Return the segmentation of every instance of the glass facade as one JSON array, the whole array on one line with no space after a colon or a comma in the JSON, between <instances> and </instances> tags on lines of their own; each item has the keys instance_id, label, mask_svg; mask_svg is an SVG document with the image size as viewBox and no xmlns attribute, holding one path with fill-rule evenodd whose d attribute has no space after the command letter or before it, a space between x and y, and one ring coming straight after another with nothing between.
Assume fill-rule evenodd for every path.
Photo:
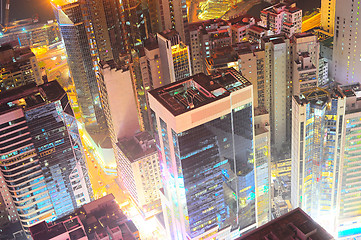
<instances>
[{"instance_id":1,"label":"glass facade","mask_svg":"<svg viewBox=\"0 0 361 240\"><path fill-rule=\"evenodd\" d=\"M361 203L360 205L361 197L360 191L361 187L361 166L360 162L361 146L361 118L360 114L351 114L346 120L344 153L341 188L340 197L340 206L338 215L341 224L348 221L351 221L347 219L353 219L361 214ZM358 226L359 226L360 222L352 222ZM360 231L357 233L360 234Z\"/></svg>"},{"instance_id":2,"label":"glass facade","mask_svg":"<svg viewBox=\"0 0 361 240\"><path fill-rule=\"evenodd\" d=\"M92 190L84 157L75 117L65 93L57 83L49 83L39 92L34 94L34 89L38 90L39 87L25 89L33 94L17 100L0 105L0 109L5 111L0 111L0 119L5 115L4 120L13 117L11 121L0 124L0 169L23 227L27 232L29 226L42 221L51 221L66 215L88 202L92 199ZM47 94L53 98L58 94L58 100L50 101ZM63 92L53 92L57 87Z\"/></svg>"},{"instance_id":3,"label":"glass facade","mask_svg":"<svg viewBox=\"0 0 361 240\"><path fill-rule=\"evenodd\" d=\"M306 116L305 121L300 123L300 131L298 144L299 146L299 159L298 163L299 175L299 192L298 196L299 200L299 206L322 224L330 225L334 223L334 218L329 218L330 214L335 214L337 205L340 162L340 151L342 143L343 121L344 102L339 98L321 98L314 99L305 105Z\"/></svg>"},{"instance_id":4,"label":"glass facade","mask_svg":"<svg viewBox=\"0 0 361 240\"><path fill-rule=\"evenodd\" d=\"M53 5L55 14L57 19L66 50L69 68L75 85L79 104L86 128L90 131L97 131L107 129L106 119L104 114L100 90L98 84L104 84L102 77L98 75L99 70L98 63L99 60L92 27L87 18L90 14L86 5L85 6L82 1L59 6Z\"/></svg>"},{"instance_id":5,"label":"glass facade","mask_svg":"<svg viewBox=\"0 0 361 240\"><path fill-rule=\"evenodd\" d=\"M253 136L252 104L250 103L234 109L231 113L185 131L177 133L172 129L159 117L161 135L157 143L160 150L164 153L165 159L161 161L161 165L164 188L164 195L169 198L168 221L172 239L180 239L181 230L179 228L179 224L183 225L187 235L193 238L198 236L213 228L222 229L229 227L233 229L242 229L256 223L255 200L255 176L254 169ZM152 112L153 119L156 120L154 112ZM174 150L174 155L170 154Z\"/></svg>"}]
</instances>

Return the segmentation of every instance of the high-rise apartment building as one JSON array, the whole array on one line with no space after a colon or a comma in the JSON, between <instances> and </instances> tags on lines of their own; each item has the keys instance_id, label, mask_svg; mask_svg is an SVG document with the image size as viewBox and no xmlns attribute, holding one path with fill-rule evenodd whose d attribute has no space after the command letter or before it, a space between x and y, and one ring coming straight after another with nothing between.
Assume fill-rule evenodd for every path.
<instances>
[{"instance_id":1,"label":"high-rise apartment building","mask_svg":"<svg viewBox=\"0 0 361 240\"><path fill-rule=\"evenodd\" d=\"M133 137L120 139L117 144L120 151L120 155L117 164L118 175L122 184L129 193L132 199L146 216L150 214L158 213L161 208L159 193L159 190L162 186L158 153L155 141L148 132L141 132L134 135Z\"/></svg>"},{"instance_id":2,"label":"high-rise apartment building","mask_svg":"<svg viewBox=\"0 0 361 240\"><path fill-rule=\"evenodd\" d=\"M66 49L70 71L76 88L78 102L86 128L92 132L106 131L108 127L105 114L104 109L108 108L107 103L103 98L107 94L101 91L104 87L103 77L99 71L100 70L98 65L99 59L95 39L91 22L89 20L89 9L84 0L75 1L61 0L52 1L53 9L60 28L61 33Z\"/></svg>"},{"instance_id":3,"label":"high-rise apartment building","mask_svg":"<svg viewBox=\"0 0 361 240\"><path fill-rule=\"evenodd\" d=\"M337 0L321 0L321 25L322 29L326 30L328 33L333 34L334 34L335 17L336 1Z\"/></svg>"},{"instance_id":4,"label":"high-rise apartment building","mask_svg":"<svg viewBox=\"0 0 361 240\"><path fill-rule=\"evenodd\" d=\"M344 85L354 84L360 82L359 77L361 74L361 50L360 45L357 41L358 33L358 28L361 21L359 18L360 1L344 0L337 0L335 10L335 26L333 44L333 57L331 69L331 78L336 81Z\"/></svg>"},{"instance_id":5,"label":"high-rise apartment building","mask_svg":"<svg viewBox=\"0 0 361 240\"><path fill-rule=\"evenodd\" d=\"M57 82L53 81L39 86L31 84L0 93L0 143L0 169L5 188L1 188L1 193L4 200L13 203L8 211L10 215L15 213L11 210L15 210L25 231L31 226L40 221L45 220L49 221L63 216L73 211L77 208L90 201L92 197L92 191L83 154L82 146L75 117L65 92Z\"/></svg>"},{"instance_id":6,"label":"high-rise apartment building","mask_svg":"<svg viewBox=\"0 0 361 240\"><path fill-rule=\"evenodd\" d=\"M254 146L253 97L252 85L235 69L231 68L211 76L198 74L180 81L167 85L149 92L149 98L155 136L159 153L163 186L161 192L162 206L168 239L195 239L213 237L224 239L237 237L240 233L256 226L256 203Z\"/></svg>"},{"instance_id":7,"label":"high-rise apartment building","mask_svg":"<svg viewBox=\"0 0 361 240\"><path fill-rule=\"evenodd\" d=\"M290 107L291 85L290 63L291 53L291 49L290 40L283 34L279 35L275 35L262 38L262 47L265 52L264 70L265 76L265 96L270 96L264 98L264 104L266 109L270 114L270 121L271 139L273 148L271 149L280 152L285 149L284 144L288 144L289 142L290 117L289 117L291 106Z\"/></svg>"},{"instance_id":8,"label":"high-rise apartment building","mask_svg":"<svg viewBox=\"0 0 361 240\"><path fill-rule=\"evenodd\" d=\"M235 49L238 55L238 64L239 70L245 78L251 82L253 86L254 106L255 108L259 107L261 108L265 108L265 100L267 97L265 77L265 64L267 64L265 61L265 53L264 49L259 48L257 44L244 43L240 43L235 46Z\"/></svg>"},{"instance_id":9,"label":"high-rise apartment building","mask_svg":"<svg viewBox=\"0 0 361 240\"><path fill-rule=\"evenodd\" d=\"M189 31L188 27L187 6L185 0L160 0L157 7L158 11L158 22L160 26L160 30L162 31L170 29L175 29L180 35L181 40L188 45L189 43Z\"/></svg>"},{"instance_id":10,"label":"high-rise apartment building","mask_svg":"<svg viewBox=\"0 0 361 240\"><path fill-rule=\"evenodd\" d=\"M302 92L309 90L318 86L318 70L312 62L308 52L303 52L305 53L299 53L298 55L298 59L294 60L293 65L293 77L292 79L293 83L292 87L292 91L294 95L298 95Z\"/></svg>"},{"instance_id":11,"label":"high-rise apartment building","mask_svg":"<svg viewBox=\"0 0 361 240\"><path fill-rule=\"evenodd\" d=\"M32 52L29 47L18 48L14 48L9 45L2 45L0 48L0 91L2 91L21 86L34 82L40 85L42 82L40 70L35 56Z\"/></svg>"},{"instance_id":12,"label":"high-rise apartment building","mask_svg":"<svg viewBox=\"0 0 361 240\"><path fill-rule=\"evenodd\" d=\"M163 81L160 81L159 84L163 85L171 83L188 77L192 75L190 57L189 51L189 47L180 41L180 37L178 32L174 29L170 29L157 34L158 43L162 67Z\"/></svg>"},{"instance_id":13,"label":"high-rise apartment building","mask_svg":"<svg viewBox=\"0 0 361 240\"><path fill-rule=\"evenodd\" d=\"M113 0L101 0L97 1L86 1L87 5L89 9L89 17L91 21L98 52L100 60L105 61L113 60L118 61L120 54L127 52L129 46L127 46L124 38L122 17L121 19L123 9L122 9L119 1Z\"/></svg>"},{"instance_id":14,"label":"high-rise apartment building","mask_svg":"<svg viewBox=\"0 0 361 240\"><path fill-rule=\"evenodd\" d=\"M213 50L219 47L227 46L232 44L232 31L230 25L225 20L219 19L213 19L189 24L190 45L190 54L192 70L192 74L202 73L206 73L206 67L204 61L206 57L211 57Z\"/></svg>"},{"instance_id":15,"label":"high-rise apartment building","mask_svg":"<svg viewBox=\"0 0 361 240\"><path fill-rule=\"evenodd\" d=\"M260 16L262 22L261 25L272 30L276 34L280 34L281 32L287 34L290 38L293 34L302 32L302 10L299 8L297 8L295 3L290 4L286 3L279 3L269 7L262 10Z\"/></svg>"}]
</instances>

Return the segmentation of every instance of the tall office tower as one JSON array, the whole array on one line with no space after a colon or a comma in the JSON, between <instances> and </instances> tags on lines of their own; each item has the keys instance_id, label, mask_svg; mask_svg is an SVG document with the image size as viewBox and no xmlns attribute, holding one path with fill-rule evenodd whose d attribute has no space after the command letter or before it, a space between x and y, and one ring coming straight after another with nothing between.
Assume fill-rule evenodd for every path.
<instances>
[{"instance_id":1,"label":"tall office tower","mask_svg":"<svg viewBox=\"0 0 361 240\"><path fill-rule=\"evenodd\" d=\"M16 87L22 86L32 82L39 84L43 83L42 82L40 70L35 56L32 52L29 47L19 48L14 49L9 45L2 45L0 48L0 91L7 90Z\"/></svg>"},{"instance_id":2,"label":"tall office tower","mask_svg":"<svg viewBox=\"0 0 361 240\"><path fill-rule=\"evenodd\" d=\"M255 150L256 182L257 207L258 227L270 221L271 219L271 197L270 193L271 175L271 159L270 142L269 115L267 111L263 108L255 108L254 112L255 118L254 117L255 127Z\"/></svg>"},{"instance_id":3,"label":"tall office tower","mask_svg":"<svg viewBox=\"0 0 361 240\"><path fill-rule=\"evenodd\" d=\"M335 89L328 91L320 88L316 88L305 92L299 96L294 96L292 100L292 162L291 187L291 201L293 207L300 207L323 225L333 228L335 223L335 218L337 214L340 188L339 185L341 173L342 155L342 147L344 144L343 130L346 104L346 98L340 89Z\"/></svg>"},{"instance_id":4,"label":"tall office tower","mask_svg":"<svg viewBox=\"0 0 361 240\"><path fill-rule=\"evenodd\" d=\"M180 37L178 32L174 29L170 29L157 34L158 43L161 61L163 78L163 82L159 82L159 84L168 84L183 79L192 75L190 57L189 51L189 47L180 41Z\"/></svg>"},{"instance_id":5,"label":"tall office tower","mask_svg":"<svg viewBox=\"0 0 361 240\"><path fill-rule=\"evenodd\" d=\"M94 34L99 55L100 60L105 61L113 60L117 61L119 59L119 55L126 52L128 50L123 38L124 36L121 15L123 10L122 9L119 1L113 0L100 0L96 1L85 1L89 9L89 17L91 21Z\"/></svg>"},{"instance_id":6,"label":"tall office tower","mask_svg":"<svg viewBox=\"0 0 361 240\"><path fill-rule=\"evenodd\" d=\"M42 220L52 220L64 216L92 199L92 191L83 155L81 142L77 127L76 120L65 92L57 82L53 81L39 86L31 84L0 93L0 125L1 129L0 170L7 189L1 188L2 197L7 201L12 201L25 232L31 226Z\"/></svg>"},{"instance_id":7,"label":"tall office tower","mask_svg":"<svg viewBox=\"0 0 361 240\"><path fill-rule=\"evenodd\" d=\"M321 3L321 25L322 29L326 30L328 33L333 34L334 34L335 14L336 4L336 0L322 0Z\"/></svg>"},{"instance_id":8,"label":"tall office tower","mask_svg":"<svg viewBox=\"0 0 361 240\"><path fill-rule=\"evenodd\" d=\"M339 182L340 188L336 215L337 219L336 226L338 235L337 237L341 239L350 239L360 237L361 233L360 227L361 223L359 217L361 213L361 207L360 203L361 199L360 192L361 177L360 176L361 168L360 164L361 154L360 139L361 141L361 134L359 129L361 125L361 100L360 102L361 91L360 84L353 85L341 88L346 97L346 108L344 120L344 127L342 135L343 140L342 151L342 161L340 164L340 173L341 177Z\"/></svg>"},{"instance_id":9,"label":"tall office tower","mask_svg":"<svg viewBox=\"0 0 361 240\"><path fill-rule=\"evenodd\" d=\"M262 10L260 16L262 22L262 26L271 29L275 34L279 34L282 32L286 34L290 37L294 34L302 32L302 10L299 8L297 8L295 3L290 4L286 3L279 3L269 7Z\"/></svg>"},{"instance_id":10,"label":"tall office tower","mask_svg":"<svg viewBox=\"0 0 361 240\"><path fill-rule=\"evenodd\" d=\"M308 52L303 52L305 53L298 53L298 59L294 60L293 63L293 76L292 81L293 83L292 88L292 92L294 95L298 95L301 93L316 87L318 86L318 70L313 63L312 64L311 58Z\"/></svg>"},{"instance_id":11,"label":"tall office tower","mask_svg":"<svg viewBox=\"0 0 361 240\"><path fill-rule=\"evenodd\" d=\"M359 13L360 3L359 1L345 0L336 0L335 17L335 26L333 44L333 63L331 69L331 78L336 81L344 85L348 85L360 82L359 76L361 75L361 60L360 62L361 50L360 45L357 41L358 33L358 26L361 20L359 20Z\"/></svg>"},{"instance_id":12,"label":"tall office tower","mask_svg":"<svg viewBox=\"0 0 361 240\"><path fill-rule=\"evenodd\" d=\"M256 225L255 173L254 150L253 142L254 138L253 115L253 93L251 84L236 69L230 68L216 75L210 76L198 74L188 78L162 87L149 92L150 105L160 161L163 186L161 192L162 206L168 239L198 239L202 237L234 238L242 232L252 228Z\"/></svg>"},{"instance_id":13,"label":"tall office tower","mask_svg":"<svg viewBox=\"0 0 361 240\"><path fill-rule=\"evenodd\" d=\"M63 0L51 1L56 18L58 22L67 53L69 67L76 89L78 102L80 107L85 125L88 131L93 132L105 131L107 128L106 117L104 111L107 106L102 104L106 103L101 98L107 94L101 92L100 86L104 86L103 78L99 71L98 60L99 62L94 36L90 35L93 31L91 24L88 19L89 12L84 0L75 1Z\"/></svg>"},{"instance_id":14,"label":"tall office tower","mask_svg":"<svg viewBox=\"0 0 361 240\"><path fill-rule=\"evenodd\" d=\"M161 205L159 193L159 190L162 186L158 153L155 141L148 132L140 132L129 138L120 139L117 144L121 153L117 165L118 175L122 184L129 193L133 201L137 204L139 208L145 216L150 216L158 213L161 209Z\"/></svg>"},{"instance_id":15,"label":"tall office tower","mask_svg":"<svg viewBox=\"0 0 361 240\"><path fill-rule=\"evenodd\" d=\"M214 49L220 47L232 44L232 32L230 27L226 21L221 19L213 19L189 24L190 42L190 52L192 71L193 74L201 73L205 73L206 69L204 59L211 56Z\"/></svg>"},{"instance_id":16,"label":"tall office tower","mask_svg":"<svg viewBox=\"0 0 361 240\"><path fill-rule=\"evenodd\" d=\"M161 27L160 30L162 31L170 29L175 29L180 35L181 40L188 45L189 43L189 30L187 13L187 9L186 0L160 0L159 3L158 21Z\"/></svg>"},{"instance_id":17,"label":"tall office tower","mask_svg":"<svg viewBox=\"0 0 361 240\"><path fill-rule=\"evenodd\" d=\"M264 68L265 76L265 95L267 96L264 101L266 109L270 114L271 137L272 145L272 151L284 152L284 150L288 151L290 135L289 131L291 125L289 116L291 107L290 100L292 86L290 72L290 65L291 51L289 39L283 34L281 35L276 35L264 37L262 40L262 46L265 51L265 64Z\"/></svg>"}]
</instances>

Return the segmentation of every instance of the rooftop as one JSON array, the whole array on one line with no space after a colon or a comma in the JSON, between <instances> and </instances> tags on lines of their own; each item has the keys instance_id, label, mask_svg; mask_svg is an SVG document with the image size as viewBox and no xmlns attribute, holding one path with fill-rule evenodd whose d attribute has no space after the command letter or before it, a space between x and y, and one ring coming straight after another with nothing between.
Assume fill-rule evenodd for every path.
<instances>
[{"instance_id":1,"label":"rooftop","mask_svg":"<svg viewBox=\"0 0 361 240\"><path fill-rule=\"evenodd\" d=\"M9 110L14 107L22 107L28 109L40 106L41 105L61 99L66 93L57 81L52 81L38 86L37 87L35 83L31 83L27 85L4 91L0 93L0 113Z\"/></svg>"},{"instance_id":2,"label":"rooftop","mask_svg":"<svg viewBox=\"0 0 361 240\"><path fill-rule=\"evenodd\" d=\"M117 144L118 146L121 150L131 162L135 162L141 158L150 154L153 154L157 152L155 141L148 132L141 132L136 134L133 138L128 138L120 139Z\"/></svg>"},{"instance_id":3,"label":"rooftop","mask_svg":"<svg viewBox=\"0 0 361 240\"><path fill-rule=\"evenodd\" d=\"M317 87L313 88L304 92L299 96L294 96L295 100L301 105L307 104L309 103L323 107L321 106L323 106L331 100L331 99L344 98L345 96L341 89L337 87L338 88L329 89L325 89Z\"/></svg>"},{"instance_id":4,"label":"rooftop","mask_svg":"<svg viewBox=\"0 0 361 240\"><path fill-rule=\"evenodd\" d=\"M284 33L280 33L282 34L268 36L264 36L262 39L262 41L267 42L272 42L274 44L284 43L287 38L287 37Z\"/></svg>"},{"instance_id":5,"label":"rooftop","mask_svg":"<svg viewBox=\"0 0 361 240\"><path fill-rule=\"evenodd\" d=\"M134 229L131 230L127 227L122 227L129 221L115 201L114 196L111 194L84 205L67 216L61 218L49 223L41 222L31 227L30 231L34 240L50 239L66 232L71 232L71 239L78 239L86 235L92 240L96 233L101 234L106 233L103 229L109 228L113 229L118 226L123 230L122 232L123 236L128 236L124 239L135 239L132 232L136 231L136 227L132 226ZM74 230L80 227L85 229L85 234L84 231Z\"/></svg>"},{"instance_id":6,"label":"rooftop","mask_svg":"<svg viewBox=\"0 0 361 240\"><path fill-rule=\"evenodd\" d=\"M268 29L264 27L257 25L253 25L251 26L250 26L248 30L251 31L257 32L260 33L267 31L268 31Z\"/></svg>"},{"instance_id":7,"label":"rooftop","mask_svg":"<svg viewBox=\"0 0 361 240\"><path fill-rule=\"evenodd\" d=\"M179 115L223 98L229 96L233 92L251 85L252 84L236 70L232 68L230 68L223 70L219 70L218 73L208 76L202 73L192 76L182 80L159 88L148 92L175 116Z\"/></svg>"},{"instance_id":8,"label":"rooftop","mask_svg":"<svg viewBox=\"0 0 361 240\"><path fill-rule=\"evenodd\" d=\"M167 29L169 30L165 30L159 33L158 34L162 36L168 40L170 40L175 37L178 37L179 35L179 33L174 29Z\"/></svg>"},{"instance_id":9,"label":"rooftop","mask_svg":"<svg viewBox=\"0 0 361 240\"><path fill-rule=\"evenodd\" d=\"M226 26L228 25L227 21L226 21L222 19L218 18L219 19L210 19L208 20L191 23L189 25L189 29L190 31L194 31L198 29L200 29L207 30L211 28L211 26L214 26L214 28L212 28L213 31L216 26L218 26L216 27Z\"/></svg>"},{"instance_id":10,"label":"rooftop","mask_svg":"<svg viewBox=\"0 0 361 240\"><path fill-rule=\"evenodd\" d=\"M149 51L159 48L157 39L152 37L147 39L144 42L144 48L148 50Z\"/></svg>"},{"instance_id":11,"label":"rooftop","mask_svg":"<svg viewBox=\"0 0 361 240\"><path fill-rule=\"evenodd\" d=\"M238 60L238 55L234 50L232 46L228 46L224 47L215 49L214 54L212 54L212 56L205 59L208 65L216 67L220 65L227 65L227 63L232 62L234 62Z\"/></svg>"},{"instance_id":12,"label":"rooftop","mask_svg":"<svg viewBox=\"0 0 361 240\"><path fill-rule=\"evenodd\" d=\"M299 208L297 208L292 211L285 214L246 234L236 240L260 240L265 239L284 240L301 239L324 240L330 240L334 239L332 236L303 211Z\"/></svg>"}]
</instances>

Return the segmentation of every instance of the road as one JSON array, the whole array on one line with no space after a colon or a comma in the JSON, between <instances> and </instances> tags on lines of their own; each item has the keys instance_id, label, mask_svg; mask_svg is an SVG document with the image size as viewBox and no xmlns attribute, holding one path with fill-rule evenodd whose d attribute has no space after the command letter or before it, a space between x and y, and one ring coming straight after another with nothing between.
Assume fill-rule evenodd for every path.
<instances>
[{"instance_id":1,"label":"road","mask_svg":"<svg viewBox=\"0 0 361 240\"><path fill-rule=\"evenodd\" d=\"M120 187L115 180L116 180L116 176L106 175L103 170L99 165L99 162L101 162L100 156L91 149L95 149L91 145L90 137L85 130L81 123L79 123L79 132L81 136L84 150L88 167L88 171L94 194L94 198L97 199L108 194L113 194L117 202L123 211L135 224L138 227L140 234L142 240L150 240L155 239L159 240L166 239L158 223L154 217L148 219L144 219L133 202L130 199L129 195L124 191Z\"/></svg>"},{"instance_id":2,"label":"road","mask_svg":"<svg viewBox=\"0 0 361 240\"><path fill-rule=\"evenodd\" d=\"M302 32L304 32L316 27L319 27L321 23L321 13L317 13L317 14L310 18L302 22Z\"/></svg>"}]
</instances>

